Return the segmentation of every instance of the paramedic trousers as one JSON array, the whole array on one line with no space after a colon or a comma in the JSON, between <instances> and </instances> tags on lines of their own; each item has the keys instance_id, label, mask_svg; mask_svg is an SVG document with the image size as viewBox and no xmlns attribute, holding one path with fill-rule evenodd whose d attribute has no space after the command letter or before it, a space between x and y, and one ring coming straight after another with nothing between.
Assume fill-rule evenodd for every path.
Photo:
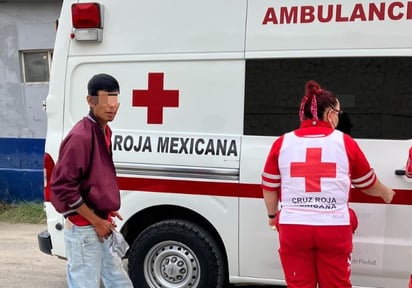
<instances>
[{"instance_id":1,"label":"paramedic trousers","mask_svg":"<svg viewBox=\"0 0 412 288\"><path fill-rule=\"evenodd\" d=\"M100 242L93 226L81 226L71 225L71 227L65 227L64 233L65 239L67 262L67 283L69 288L100 288L100 279L102 279L105 288L133 288L132 283L123 267L122 259L117 255L111 252L109 247L111 239L111 236L104 240L104 243Z\"/></svg>"},{"instance_id":2,"label":"paramedic trousers","mask_svg":"<svg viewBox=\"0 0 412 288\"><path fill-rule=\"evenodd\" d=\"M278 224L279 240L279 253L288 288L341 288L352 287L350 282L351 266L351 255L353 246L352 241L352 226L317 226L286 224Z\"/></svg>"}]
</instances>

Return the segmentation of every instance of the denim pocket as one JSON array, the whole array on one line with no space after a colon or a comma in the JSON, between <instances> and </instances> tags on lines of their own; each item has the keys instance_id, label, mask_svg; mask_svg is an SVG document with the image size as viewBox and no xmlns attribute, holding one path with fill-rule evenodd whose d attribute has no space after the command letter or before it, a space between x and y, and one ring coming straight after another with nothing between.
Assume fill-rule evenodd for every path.
<instances>
[{"instance_id":1,"label":"denim pocket","mask_svg":"<svg viewBox=\"0 0 412 288\"><path fill-rule=\"evenodd\" d=\"M93 230L94 234L87 234L81 235L80 240L80 242L83 247L87 247L88 246L93 245L97 242L99 242L99 240L96 233Z\"/></svg>"}]
</instances>

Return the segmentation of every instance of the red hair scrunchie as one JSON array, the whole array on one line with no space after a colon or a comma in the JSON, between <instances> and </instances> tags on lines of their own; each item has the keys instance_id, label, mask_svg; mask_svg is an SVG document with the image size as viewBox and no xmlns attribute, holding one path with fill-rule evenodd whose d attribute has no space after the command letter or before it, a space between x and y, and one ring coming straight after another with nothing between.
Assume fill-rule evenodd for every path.
<instances>
[{"instance_id":1,"label":"red hair scrunchie","mask_svg":"<svg viewBox=\"0 0 412 288\"><path fill-rule=\"evenodd\" d=\"M310 111L312 115L312 119L313 119L318 122L317 107L317 96L321 94L322 90L317 82L313 80L311 80L306 83L305 88L305 95L300 103L299 116L301 122L305 120L304 111L306 102L308 101L311 96L311 100Z\"/></svg>"}]
</instances>

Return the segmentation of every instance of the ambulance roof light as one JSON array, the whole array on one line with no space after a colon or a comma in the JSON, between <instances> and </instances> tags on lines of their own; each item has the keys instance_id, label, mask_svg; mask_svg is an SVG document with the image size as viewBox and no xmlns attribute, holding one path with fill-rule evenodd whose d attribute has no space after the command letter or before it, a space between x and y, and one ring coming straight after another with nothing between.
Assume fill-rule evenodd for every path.
<instances>
[{"instance_id":1,"label":"ambulance roof light","mask_svg":"<svg viewBox=\"0 0 412 288\"><path fill-rule=\"evenodd\" d=\"M99 3L76 3L72 5L72 21L74 29L91 28L102 28L101 8Z\"/></svg>"},{"instance_id":2,"label":"ambulance roof light","mask_svg":"<svg viewBox=\"0 0 412 288\"><path fill-rule=\"evenodd\" d=\"M101 42L103 33L103 7L101 4L94 2L89 2L87 3L75 3L71 5L72 15L73 32L70 37L79 41L90 41Z\"/></svg>"}]
</instances>

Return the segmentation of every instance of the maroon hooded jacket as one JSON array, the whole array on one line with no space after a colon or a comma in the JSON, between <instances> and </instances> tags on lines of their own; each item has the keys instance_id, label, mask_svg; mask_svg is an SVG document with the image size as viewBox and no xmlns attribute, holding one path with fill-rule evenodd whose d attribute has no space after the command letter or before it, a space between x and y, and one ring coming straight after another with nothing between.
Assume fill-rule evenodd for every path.
<instances>
[{"instance_id":1,"label":"maroon hooded jacket","mask_svg":"<svg viewBox=\"0 0 412 288\"><path fill-rule=\"evenodd\" d=\"M64 215L65 217L78 214L75 210L85 203L99 216L106 219L109 213L113 211L117 211L120 207L120 197L115 169L112 158L111 149L107 148L104 132L102 128L91 113L75 125L60 145L59 157L51 177L51 201L56 210ZM111 134L111 130L107 128L107 131Z\"/></svg>"}]
</instances>

